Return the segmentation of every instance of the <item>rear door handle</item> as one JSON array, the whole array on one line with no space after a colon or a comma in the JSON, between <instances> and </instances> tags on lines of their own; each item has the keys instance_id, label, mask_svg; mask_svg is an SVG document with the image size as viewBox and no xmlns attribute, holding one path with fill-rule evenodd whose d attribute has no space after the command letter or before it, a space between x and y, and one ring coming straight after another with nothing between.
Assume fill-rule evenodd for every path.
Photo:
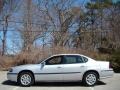
<instances>
[{"instance_id":1,"label":"rear door handle","mask_svg":"<svg viewBox=\"0 0 120 90\"><path fill-rule=\"evenodd\" d=\"M56 67L59 68L63 68L61 67Z\"/></svg>"}]
</instances>

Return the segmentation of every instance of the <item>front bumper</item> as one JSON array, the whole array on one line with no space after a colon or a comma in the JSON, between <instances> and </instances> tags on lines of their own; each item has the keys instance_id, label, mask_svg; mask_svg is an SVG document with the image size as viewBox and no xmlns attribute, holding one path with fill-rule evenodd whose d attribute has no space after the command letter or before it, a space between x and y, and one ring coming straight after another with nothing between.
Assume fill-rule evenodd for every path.
<instances>
[{"instance_id":1,"label":"front bumper","mask_svg":"<svg viewBox=\"0 0 120 90\"><path fill-rule=\"evenodd\" d=\"M7 78L8 80L17 82L17 73L12 73L8 72L7 74Z\"/></svg>"}]
</instances>

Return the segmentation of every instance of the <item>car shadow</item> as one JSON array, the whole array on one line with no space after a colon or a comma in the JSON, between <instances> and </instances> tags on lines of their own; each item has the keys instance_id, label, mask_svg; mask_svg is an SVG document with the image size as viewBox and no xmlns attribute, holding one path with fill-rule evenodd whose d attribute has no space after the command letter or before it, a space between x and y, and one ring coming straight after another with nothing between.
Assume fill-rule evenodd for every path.
<instances>
[{"instance_id":1,"label":"car shadow","mask_svg":"<svg viewBox=\"0 0 120 90\"><path fill-rule=\"evenodd\" d=\"M3 81L2 84L2 85L6 85L15 86L19 85L17 83L9 80L5 80L7 81Z\"/></svg>"},{"instance_id":2,"label":"car shadow","mask_svg":"<svg viewBox=\"0 0 120 90\"><path fill-rule=\"evenodd\" d=\"M35 84L30 87L88 87L82 84L84 83L81 82L36 82ZM13 81L5 80L7 81L2 82L2 85L17 86L20 86L15 82L11 82ZM100 81L95 85L97 86L101 85L105 85L107 84L101 81Z\"/></svg>"}]
</instances>

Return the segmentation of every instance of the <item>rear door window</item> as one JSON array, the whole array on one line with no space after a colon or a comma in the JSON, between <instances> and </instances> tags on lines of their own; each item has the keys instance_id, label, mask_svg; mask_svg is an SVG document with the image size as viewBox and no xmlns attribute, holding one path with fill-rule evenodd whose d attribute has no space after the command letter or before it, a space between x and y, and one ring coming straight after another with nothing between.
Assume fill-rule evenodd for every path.
<instances>
[{"instance_id":1,"label":"rear door window","mask_svg":"<svg viewBox=\"0 0 120 90\"><path fill-rule=\"evenodd\" d=\"M63 63L66 64L70 64L79 63L83 63L84 62L81 56L73 55L66 55L65 57L64 55Z\"/></svg>"}]
</instances>

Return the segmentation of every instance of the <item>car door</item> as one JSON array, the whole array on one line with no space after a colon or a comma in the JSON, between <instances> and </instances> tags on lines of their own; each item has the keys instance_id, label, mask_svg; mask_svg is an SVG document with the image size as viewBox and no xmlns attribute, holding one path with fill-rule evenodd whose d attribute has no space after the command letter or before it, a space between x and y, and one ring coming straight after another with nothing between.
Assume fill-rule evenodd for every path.
<instances>
[{"instance_id":1,"label":"car door","mask_svg":"<svg viewBox=\"0 0 120 90\"><path fill-rule=\"evenodd\" d=\"M45 61L45 65L41 68L39 76L39 81L62 81L63 79L63 75L61 73L63 70L63 65L61 64L62 62L62 56L55 56L51 58L49 58L49 59Z\"/></svg>"},{"instance_id":2,"label":"car door","mask_svg":"<svg viewBox=\"0 0 120 90\"><path fill-rule=\"evenodd\" d=\"M78 80L82 80L82 74L86 69L86 65L81 56L73 55L66 55L66 57L65 55L63 59L64 65L64 69L65 75L64 73L63 78L65 81L68 80L66 81L70 80L71 81L76 80L74 81Z\"/></svg>"}]
</instances>

